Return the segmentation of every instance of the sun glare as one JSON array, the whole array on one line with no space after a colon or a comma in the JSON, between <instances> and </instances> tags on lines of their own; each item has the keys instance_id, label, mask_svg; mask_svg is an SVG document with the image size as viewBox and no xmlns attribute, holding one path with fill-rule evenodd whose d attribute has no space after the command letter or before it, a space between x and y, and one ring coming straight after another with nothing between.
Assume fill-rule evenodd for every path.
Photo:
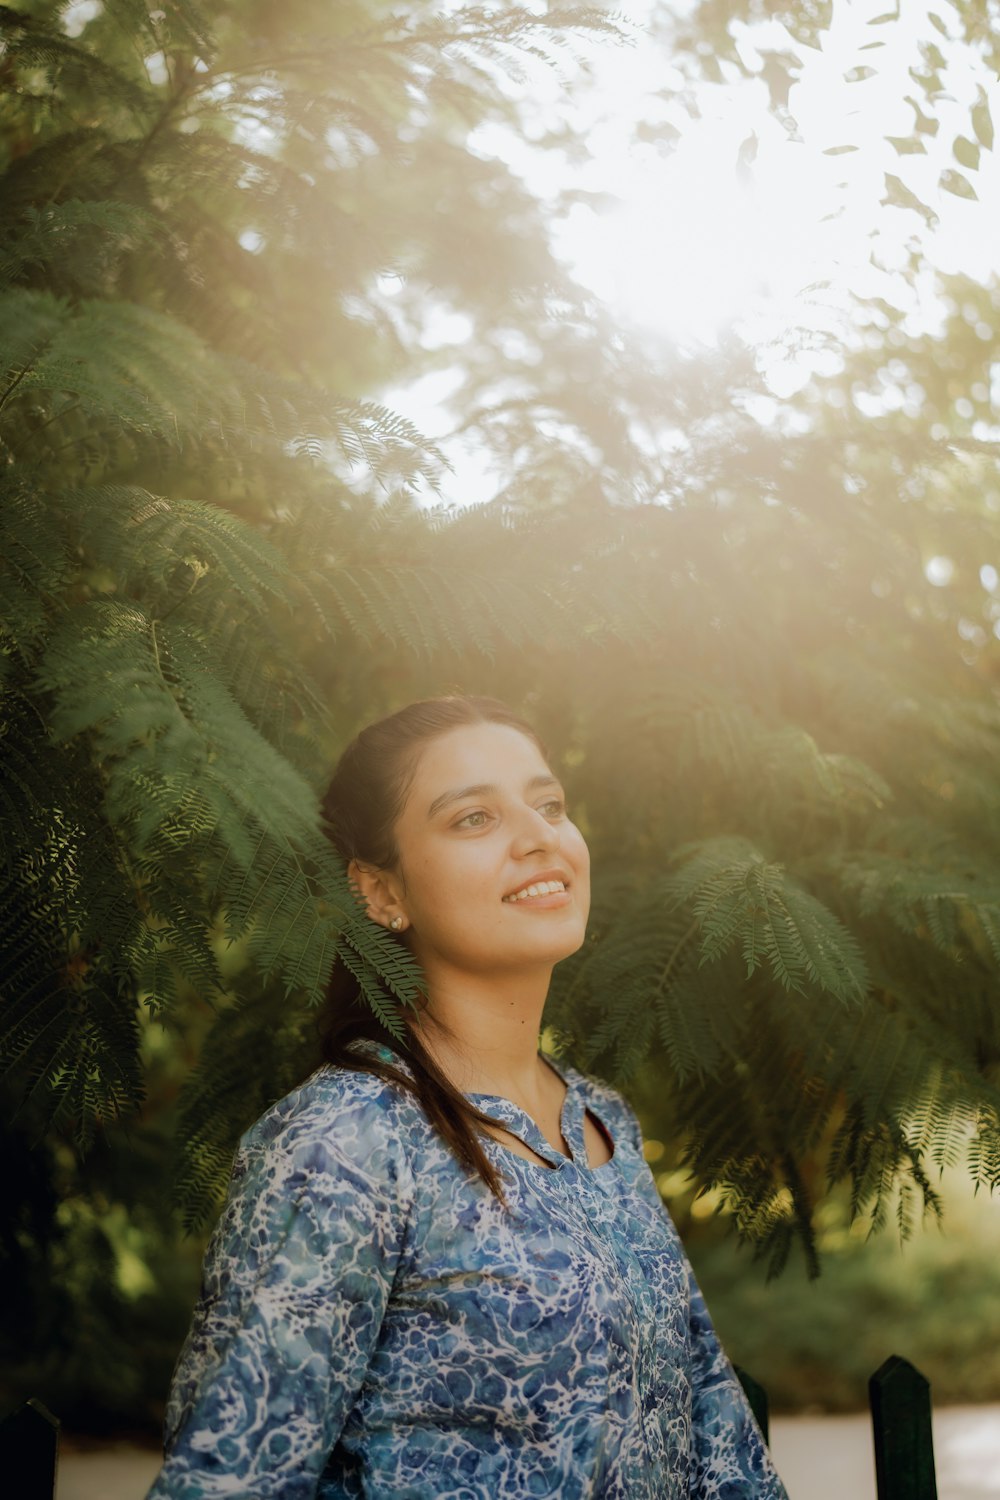
<instances>
[{"instance_id":1,"label":"sun glare","mask_svg":"<svg viewBox=\"0 0 1000 1500\"><path fill-rule=\"evenodd\" d=\"M787 115L781 118L760 75L699 86L691 113L682 99L691 93L671 58L669 43L642 31L659 0L631 0L634 46L602 43L588 59L587 81L581 85L540 66L530 79L531 128L520 132L497 120L479 126L469 138L469 150L504 162L549 209L554 251L622 326L670 347L713 346L731 330L751 348L773 398L787 397L815 373L832 370L851 337L859 300L884 296L924 330L939 321L943 309L929 275L913 276L909 258L915 243L939 271L985 280L995 273L995 236L985 226L1000 222L1000 156L985 146L959 192L953 144L969 124L974 105L1000 121L1000 86L969 48L943 38L948 67L934 107L940 132L917 139L919 76L929 24L926 0L889 12L883 0L837 0L820 47L801 49L802 65L789 90ZM774 20L741 33L738 43L751 74L762 72L767 54L789 49L789 37ZM481 474L446 481L447 496L485 498L491 483ZM422 426L429 411L399 392L402 409ZM455 458L475 472L474 451ZM923 215L906 196L909 191L929 207ZM760 420L770 420L762 397Z\"/></svg>"},{"instance_id":2,"label":"sun glare","mask_svg":"<svg viewBox=\"0 0 1000 1500\"><path fill-rule=\"evenodd\" d=\"M713 342L724 329L748 317L765 315L775 326L787 322L806 288L822 280L831 256L833 234L821 225L829 204L821 178L803 162L787 161L783 174L752 172L739 165L741 132L725 121L702 120L670 157L658 160L634 154L620 165L617 204L602 214L579 205L563 224L557 243L562 254L597 295L631 322L677 342Z\"/></svg>"},{"instance_id":3,"label":"sun glare","mask_svg":"<svg viewBox=\"0 0 1000 1500\"><path fill-rule=\"evenodd\" d=\"M1000 86L957 49L949 55L948 93L938 101L942 137L922 156L914 145L913 68L921 62L920 38L927 35L926 6L915 2L888 26L880 0L837 5L821 48L808 53L788 101L797 128L789 132L775 116L762 81L706 86L693 119L670 99L675 78L663 49L639 38L633 48L606 50L595 64L589 101L580 105L574 124L587 137L589 161L578 173L585 194L557 228L556 248L580 279L627 321L675 343L712 343L731 326L759 348L780 344L792 330L841 332L853 296L891 295L887 278L905 262L907 242L918 228L931 240L914 211L887 205L887 174L902 174L940 216L933 236L934 256L941 268L983 277L992 269L992 247L982 227L1000 207L1000 171L992 152L983 152L972 199L941 190L939 178L954 175L950 139L968 126L968 111L978 94L1000 108ZM785 34L777 29L756 42L780 49ZM905 145L905 169L887 136ZM751 59L755 53L748 33L741 45Z\"/></svg>"}]
</instances>

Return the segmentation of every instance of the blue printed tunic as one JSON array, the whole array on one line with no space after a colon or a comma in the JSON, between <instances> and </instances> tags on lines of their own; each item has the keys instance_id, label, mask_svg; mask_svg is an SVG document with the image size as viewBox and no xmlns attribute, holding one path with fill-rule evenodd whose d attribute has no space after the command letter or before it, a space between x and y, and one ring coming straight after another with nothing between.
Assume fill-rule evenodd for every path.
<instances>
[{"instance_id":1,"label":"blue printed tunic","mask_svg":"<svg viewBox=\"0 0 1000 1500\"><path fill-rule=\"evenodd\" d=\"M644 1160L636 1117L617 1093L571 1070L557 1068L567 1085L561 1125L572 1160L555 1151L529 1117L509 1100L477 1094L471 1098L549 1164L532 1163L489 1138L484 1144L505 1178L508 1210L458 1161L408 1092L369 1073L326 1067L267 1112L243 1138L235 1160L230 1195L206 1256L202 1293L175 1374L167 1408L167 1459L146 1500L338 1500L361 1496L378 1500L787 1500L732 1369L722 1352L674 1229ZM603 1125L615 1148L608 1164L589 1169L582 1130L586 1111Z\"/></svg>"}]
</instances>

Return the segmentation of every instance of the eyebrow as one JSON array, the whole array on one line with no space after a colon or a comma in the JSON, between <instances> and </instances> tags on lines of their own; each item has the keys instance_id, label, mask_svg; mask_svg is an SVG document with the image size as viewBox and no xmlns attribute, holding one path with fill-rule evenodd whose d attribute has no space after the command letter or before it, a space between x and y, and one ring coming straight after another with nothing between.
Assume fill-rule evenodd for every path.
<instances>
[{"instance_id":1,"label":"eyebrow","mask_svg":"<svg viewBox=\"0 0 1000 1500\"><path fill-rule=\"evenodd\" d=\"M441 793L430 805L427 816L429 820L434 818L438 812L450 804L473 797L483 797L498 794L499 788L494 784L475 784ZM550 774L542 774L529 779L526 790L532 791L545 786L561 787L558 778Z\"/></svg>"}]
</instances>

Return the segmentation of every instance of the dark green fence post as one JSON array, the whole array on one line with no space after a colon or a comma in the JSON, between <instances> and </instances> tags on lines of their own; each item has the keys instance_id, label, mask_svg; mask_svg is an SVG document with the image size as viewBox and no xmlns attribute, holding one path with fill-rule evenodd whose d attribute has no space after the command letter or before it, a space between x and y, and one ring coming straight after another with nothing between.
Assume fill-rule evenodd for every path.
<instances>
[{"instance_id":1,"label":"dark green fence post","mask_svg":"<svg viewBox=\"0 0 1000 1500\"><path fill-rule=\"evenodd\" d=\"M931 1417L930 1385L926 1378L905 1359L891 1355L869 1380L869 1396L872 1415L878 1500L937 1500Z\"/></svg>"},{"instance_id":2,"label":"dark green fence post","mask_svg":"<svg viewBox=\"0 0 1000 1500\"><path fill-rule=\"evenodd\" d=\"M55 1489L59 1422L40 1401L32 1398L0 1422L0 1481L4 1493L20 1500L53 1500Z\"/></svg>"},{"instance_id":3,"label":"dark green fence post","mask_svg":"<svg viewBox=\"0 0 1000 1500\"><path fill-rule=\"evenodd\" d=\"M766 1391L756 1380L740 1367L736 1366L735 1371L745 1393L752 1411L765 1441L769 1441L769 1424L768 1399Z\"/></svg>"}]
</instances>

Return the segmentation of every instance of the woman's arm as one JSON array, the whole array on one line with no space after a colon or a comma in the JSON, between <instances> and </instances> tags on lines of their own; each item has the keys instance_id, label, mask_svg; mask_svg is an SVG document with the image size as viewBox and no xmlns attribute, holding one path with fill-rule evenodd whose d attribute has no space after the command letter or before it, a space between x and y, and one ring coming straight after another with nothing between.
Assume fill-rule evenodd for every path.
<instances>
[{"instance_id":1,"label":"woman's arm","mask_svg":"<svg viewBox=\"0 0 1000 1500\"><path fill-rule=\"evenodd\" d=\"M787 1500L786 1491L777 1474L745 1394L719 1342L691 1267L687 1262L690 1297L690 1331L692 1402L692 1439L691 1500Z\"/></svg>"},{"instance_id":2,"label":"woman's arm","mask_svg":"<svg viewBox=\"0 0 1000 1500\"><path fill-rule=\"evenodd\" d=\"M206 1256L202 1294L176 1369L168 1405L166 1460L147 1500L312 1500L322 1471L361 1386L378 1335L405 1232L412 1185L388 1088L368 1075L321 1075L265 1116L245 1137L236 1158L228 1201Z\"/></svg>"},{"instance_id":3,"label":"woman's arm","mask_svg":"<svg viewBox=\"0 0 1000 1500\"><path fill-rule=\"evenodd\" d=\"M787 1500L786 1492L773 1464L744 1392L715 1331L689 1261L648 1167L643 1166L634 1186L667 1223L686 1271L689 1303L688 1329L692 1407L692 1445L689 1492L692 1500ZM642 1131L634 1111L623 1098L608 1089L606 1096L619 1112L615 1125L626 1136L641 1163L643 1151Z\"/></svg>"}]
</instances>

